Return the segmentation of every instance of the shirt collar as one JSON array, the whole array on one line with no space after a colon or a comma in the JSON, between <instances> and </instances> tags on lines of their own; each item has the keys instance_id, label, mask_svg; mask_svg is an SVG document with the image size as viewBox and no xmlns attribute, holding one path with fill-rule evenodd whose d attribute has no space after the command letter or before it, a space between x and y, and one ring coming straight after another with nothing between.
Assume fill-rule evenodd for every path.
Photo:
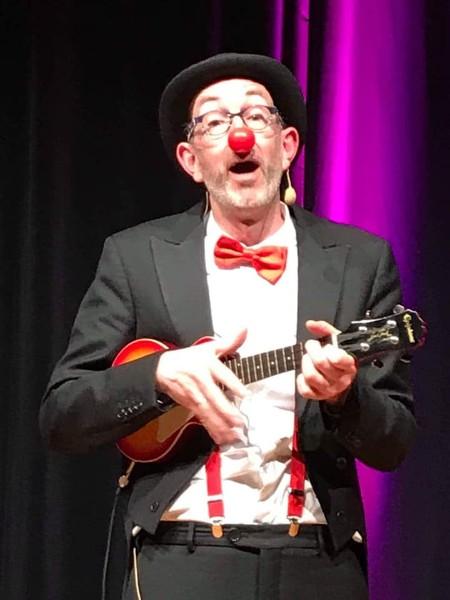
<instances>
[{"instance_id":1,"label":"shirt collar","mask_svg":"<svg viewBox=\"0 0 450 600\"><path fill-rule=\"evenodd\" d=\"M272 234L260 242L251 247L256 248L262 245L296 246L296 235L294 226L288 209L286 205L281 202L281 207L284 212L284 220L280 228ZM214 217L212 211L208 211L206 229L207 246L214 246L218 239L223 235L228 237L232 237L222 230Z\"/></svg>"}]
</instances>

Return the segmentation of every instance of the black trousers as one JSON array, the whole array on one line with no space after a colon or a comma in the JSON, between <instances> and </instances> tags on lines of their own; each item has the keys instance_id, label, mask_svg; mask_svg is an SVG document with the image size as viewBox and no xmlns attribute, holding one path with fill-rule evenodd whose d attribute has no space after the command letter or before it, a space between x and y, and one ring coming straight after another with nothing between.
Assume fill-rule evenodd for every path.
<instances>
[{"instance_id":1,"label":"black trousers","mask_svg":"<svg viewBox=\"0 0 450 600\"><path fill-rule=\"evenodd\" d=\"M287 535L287 526L225 526L223 538L214 539L208 525L191 523L161 523L155 536L141 535L136 548L139 595L137 591L135 572L131 573L123 600L199 600L367 600L368 594L366 576L360 559L361 547L354 542L335 555L331 552L326 526L303 526L296 538Z\"/></svg>"}]
</instances>

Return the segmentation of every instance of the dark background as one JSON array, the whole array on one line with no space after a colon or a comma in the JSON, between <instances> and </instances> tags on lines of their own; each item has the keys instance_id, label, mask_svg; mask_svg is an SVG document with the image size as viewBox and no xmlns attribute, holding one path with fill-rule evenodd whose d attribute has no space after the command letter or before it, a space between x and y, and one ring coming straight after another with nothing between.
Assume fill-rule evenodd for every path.
<instances>
[{"instance_id":1,"label":"dark background","mask_svg":"<svg viewBox=\"0 0 450 600\"><path fill-rule=\"evenodd\" d=\"M172 165L161 149L156 118L158 98L165 84L178 70L217 51L245 51L271 54L274 1L185 1L80 0L2 1L0 19L0 330L1 339L0 504L0 597L5 600L97 600L99 596L109 511L120 464L115 448L106 448L88 456L68 457L46 452L36 424L40 400L53 365L63 351L77 306L93 275L104 238L110 233L142 221L181 210L198 199L198 192ZM442 600L450 590L448 497L450 493L450 447L448 329L450 262L448 177L450 173L450 2L424 0L424 37L426 44L426 160L423 166L425 192L416 269L418 308L428 321L431 332L426 346L415 359L417 406L421 431L416 445L398 477L395 518L386 514L385 546L381 550L393 557L389 576L398 578L399 598L381 596L375 600ZM310 125L309 152L306 157L306 205L312 209L314 194L314 125L320 117L315 101L320 93L320 69L328 2L310 0L310 63L308 91ZM285 2L283 61L291 67L296 2Z\"/></svg>"}]
</instances>

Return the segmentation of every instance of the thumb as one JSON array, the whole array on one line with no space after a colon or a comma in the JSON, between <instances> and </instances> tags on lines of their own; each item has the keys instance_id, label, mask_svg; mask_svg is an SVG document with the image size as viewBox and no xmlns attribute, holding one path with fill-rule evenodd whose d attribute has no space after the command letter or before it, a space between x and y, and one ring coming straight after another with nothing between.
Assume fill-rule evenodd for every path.
<instances>
[{"instance_id":1,"label":"thumb","mask_svg":"<svg viewBox=\"0 0 450 600\"><path fill-rule=\"evenodd\" d=\"M243 344L247 336L247 329L245 328L240 330L233 336L227 337L220 339L215 342L215 350L216 356L220 357L226 355L234 354L239 347Z\"/></svg>"},{"instance_id":2,"label":"thumb","mask_svg":"<svg viewBox=\"0 0 450 600\"><path fill-rule=\"evenodd\" d=\"M341 332L329 323L325 321L307 320L305 324L307 329L311 333L315 336L321 336L337 334Z\"/></svg>"}]
</instances>

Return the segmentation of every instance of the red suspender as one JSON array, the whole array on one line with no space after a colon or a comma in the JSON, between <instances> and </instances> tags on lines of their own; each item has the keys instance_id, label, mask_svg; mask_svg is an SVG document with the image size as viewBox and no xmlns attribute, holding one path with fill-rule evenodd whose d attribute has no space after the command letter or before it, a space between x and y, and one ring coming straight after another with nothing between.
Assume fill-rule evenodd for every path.
<instances>
[{"instance_id":1,"label":"red suspender","mask_svg":"<svg viewBox=\"0 0 450 600\"><path fill-rule=\"evenodd\" d=\"M304 499L305 465L303 455L299 446L299 435L298 426L299 420L294 414L294 431L292 443L291 470L288 504L288 518L290 522L289 531L289 535L293 537L296 536L299 530L299 523L303 511Z\"/></svg>"},{"instance_id":2,"label":"red suspender","mask_svg":"<svg viewBox=\"0 0 450 600\"><path fill-rule=\"evenodd\" d=\"M291 466L291 470L288 503L288 513L287 517L290 522L289 531L290 536L296 536L300 527L300 519L303 511L304 497L305 465L303 455L299 446L298 423L298 419L294 414L294 431L292 443ZM212 535L217 538L222 537L223 533L222 524L224 520L224 508L221 473L221 461L220 450L216 447L211 454L208 459L205 466L206 472L207 494L208 511L210 520L212 525Z\"/></svg>"},{"instance_id":3,"label":"red suspender","mask_svg":"<svg viewBox=\"0 0 450 600\"><path fill-rule=\"evenodd\" d=\"M205 466L206 470L207 495L208 511L212 527L212 533L214 537L219 538L223 536L222 523L224 519L224 508L221 475L221 457L219 448L215 447L208 459Z\"/></svg>"}]
</instances>

